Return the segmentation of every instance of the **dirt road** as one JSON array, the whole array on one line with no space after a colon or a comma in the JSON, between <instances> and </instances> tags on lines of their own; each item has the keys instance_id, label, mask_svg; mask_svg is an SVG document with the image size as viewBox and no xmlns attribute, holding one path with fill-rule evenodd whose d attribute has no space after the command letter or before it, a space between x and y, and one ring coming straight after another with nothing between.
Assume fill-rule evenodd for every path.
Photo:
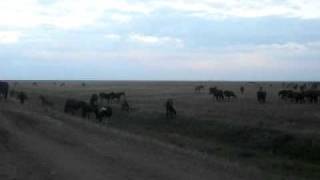
<instances>
[{"instance_id":1,"label":"dirt road","mask_svg":"<svg viewBox=\"0 0 320 180\"><path fill-rule=\"evenodd\" d=\"M268 176L256 169L251 167L244 167L239 164L182 149L148 138L123 132L110 128L106 125L102 125L76 117L72 117L56 111L46 111L19 105L11 102L3 103L2 101L0 108L0 179L48 179L71 180L75 179L80 180L101 180L110 179L114 180L135 179L139 180L148 179L174 180L217 179L274 179L275 177Z\"/></svg>"}]
</instances>

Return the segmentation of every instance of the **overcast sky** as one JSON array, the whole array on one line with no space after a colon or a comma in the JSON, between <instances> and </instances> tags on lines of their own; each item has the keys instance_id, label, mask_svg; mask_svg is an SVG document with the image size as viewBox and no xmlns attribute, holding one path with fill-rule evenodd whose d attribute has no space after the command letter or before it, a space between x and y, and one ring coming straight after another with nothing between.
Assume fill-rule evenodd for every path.
<instances>
[{"instance_id":1,"label":"overcast sky","mask_svg":"<svg viewBox=\"0 0 320 180\"><path fill-rule=\"evenodd\" d=\"M314 0L147 0L0 0L0 79L53 79L122 80L320 80L320 0Z\"/></svg>"}]
</instances>

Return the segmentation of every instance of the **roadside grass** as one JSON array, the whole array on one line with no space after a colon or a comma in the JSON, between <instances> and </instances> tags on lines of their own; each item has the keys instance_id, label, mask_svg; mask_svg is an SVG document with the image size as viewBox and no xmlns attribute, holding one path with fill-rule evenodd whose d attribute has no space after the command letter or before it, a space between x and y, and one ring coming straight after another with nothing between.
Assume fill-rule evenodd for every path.
<instances>
[{"instance_id":1,"label":"roadside grass","mask_svg":"<svg viewBox=\"0 0 320 180\"><path fill-rule=\"evenodd\" d=\"M270 170L280 174L287 173L295 174L307 178L315 178L320 177L320 142L319 137L309 134L296 134L288 132L256 126L252 126L237 124L224 123L220 121L208 120L196 120L185 117L179 117L175 119L167 119L162 116L164 115L160 113L152 115L157 118L150 119L151 116L144 116L134 115L124 118L111 119L109 125L116 128L143 135L152 136L176 145L180 147L193 149L204 153L228 158L256 164L261 168Z\"/></svg>"}]
</instances>

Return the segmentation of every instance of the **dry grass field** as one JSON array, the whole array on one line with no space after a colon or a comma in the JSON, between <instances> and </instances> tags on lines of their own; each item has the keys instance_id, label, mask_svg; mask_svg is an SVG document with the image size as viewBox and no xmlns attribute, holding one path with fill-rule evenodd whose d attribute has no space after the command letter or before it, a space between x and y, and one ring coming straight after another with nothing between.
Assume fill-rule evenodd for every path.
<instances>
[{"instance_id":1,"label":"dry grass field","mask_svg":"<svg viewBox=\"0 0 320 180\"><path fill-rule=\"evenodd\" d=\"M11 85L11 89L26 92L29 98L23 106L14 97L0 103L0 114L1 122L0 131L1 155L4 160L0 162L0 179L107 179L229 179L320 179L320 104L298 104L281 100L278 96L278 91L283 88L281 82L173 82L113 81L87 81L85 86L81 85L82 81L66 81L64 86L54 85L52 81L37 81L38 86L33 86L31 81L20 81L16 88ZM68 97L88 101L92 93L111 92L118 92L122 91L126 93L126 98L133 109L129 112L121 111L119 102L110 104L113 109L113 116L102 124L97 122L93 116L89 119L83 119L79 113L74 116L63 113L64 102ZM237 98L229 101L217 102L208 92L208 88L214 86L237 93ZM167 119L165 115L165 103L168 98L172 98L177 112L176 118ZM261 85L267 92L267 103L259 104L256 99L256 92ZM54 103L54 107L45 107L41 105L38 95L44 95ZM194 93L194 87L201 84L205 85L205 89L199 93ZM240 95L240 86L245 86L245 93ZM31 165L24 163L32 161Z\"/></svg>"}]
</instances>

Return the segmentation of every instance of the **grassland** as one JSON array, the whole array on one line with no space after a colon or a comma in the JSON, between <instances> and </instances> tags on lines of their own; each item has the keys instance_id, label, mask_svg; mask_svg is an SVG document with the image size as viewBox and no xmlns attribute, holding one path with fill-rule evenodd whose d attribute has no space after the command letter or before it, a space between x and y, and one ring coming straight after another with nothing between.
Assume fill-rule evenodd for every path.
<instances>
[{"instance_id":1,"label":"grassland","mask_svg":"<svg viewBox=\"0 0 320 180\"><path fill-rule=\"evenodd\" d=\"M32 86L30 81L22 81L13 89L27 92L29 99L25 105L34 109L45 109L49 114L53 112L62 112L64 103L67 98L74 98L88 101L92 93L125 91L127 100L134 110L130 113L121 111L119 103L111 103L115 115L104 125L144 137L149 137L192 151L204 154L213 158L219 158L238 163L242 166L251 166L287 179L295 177L299 179L320 179L320 104L297 104L280 100L277 94L282 87L282 83L276 82L261 82L257 83L239 82L149 82L137 81L133 82L91 81L86 82L86 87L81 87L82 82L72 81L66 82L66 86L62 87L55 85L50 81L38 81L38 86ZM210 86L216 86L220 88L234 91L238 97L229 101L219 102L215 101L212 96L207 93ZM174 105L177 111L177 117L173 119L166 119L164 103L169 98L174 99ZM268 92L266 104L259 104L256 100L256 92L261 85ZM43 108L38 97L40 94L45 95L56 105L52 108ZM194 93L194 86L202 84L207 87L200 93ZM239 86L245 86L245 93L240 95ZM92 118L86 121L98 123ZM75 116L80 117L80 113Z\"/></svg>"}]
</instances>

